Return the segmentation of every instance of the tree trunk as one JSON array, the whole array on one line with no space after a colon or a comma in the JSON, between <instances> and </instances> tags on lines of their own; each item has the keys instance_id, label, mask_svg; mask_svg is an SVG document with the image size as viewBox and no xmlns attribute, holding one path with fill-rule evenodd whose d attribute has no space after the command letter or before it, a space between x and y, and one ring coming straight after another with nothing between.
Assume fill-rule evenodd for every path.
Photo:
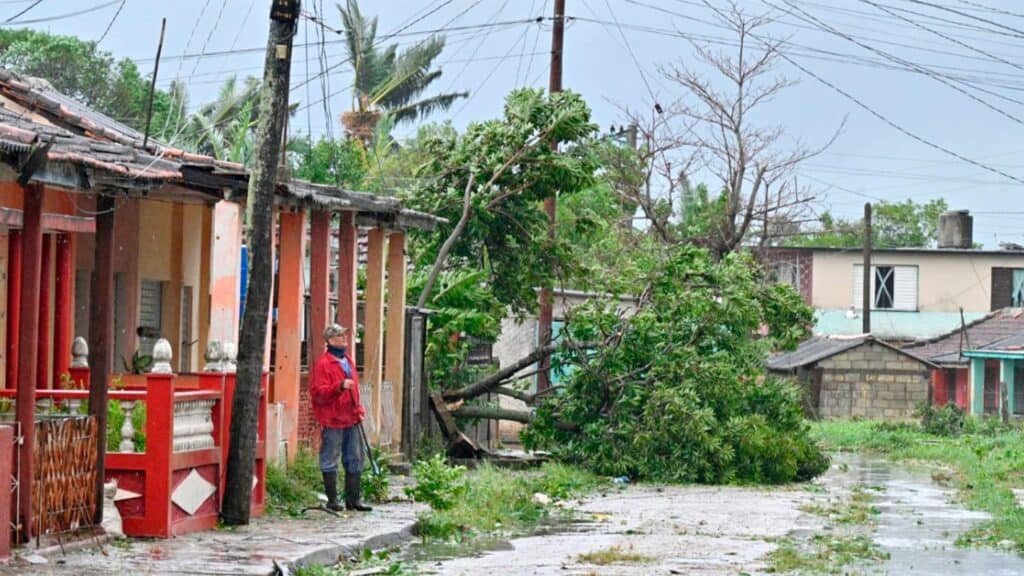
<instances>
[{"instance_id":1,"label":"tree trunk","mask_svg":"<svg viewBox=\"0 0 1024 576\"><path fill-rule=\"evenodd\" d=\"M246 219L249 261L249 276L238 350L237 384L234 398L223 505L221 513L222 521L229 525L248 524L250 516L252 481L255 465L259 400L272 278L272 234L274 194L284 126L288 111L289 81L293 33L299 10L297 1L294 20L271 19L263 85L261 89L256 138L257 152L253 159L248 189Z\"/></svg>"},{"instance_id":2,"label":"tree trunk","mask_svg":"<svg viewBox=\"0 0 1024 576\"><path fill-rule=\"evenodd\" d=\"M532 423L534 419L534 414L529 412L484 406L465 405L459 408L452 413L459 418L479 418L484 419L513 421L528 424ZM561 430L570 431L578 431L577 427L568 423L556 421L555 427Z\"/></svg>"},{"instance_id":3,"label":"tree trunk","mask_svg":"<svg viewBox=\"0 0 1024 576\"><path fill-rule=\"evenodd\" d=\"M516 362L483 379L457 390L443 392L444 399L449 401L462 399L463 400L471 399L490 392L497 388L517 372L537 362L540 358L549 356L556 350L558 346L550 345L539 348L530 354Z\"/></svg>"}]
</instances>

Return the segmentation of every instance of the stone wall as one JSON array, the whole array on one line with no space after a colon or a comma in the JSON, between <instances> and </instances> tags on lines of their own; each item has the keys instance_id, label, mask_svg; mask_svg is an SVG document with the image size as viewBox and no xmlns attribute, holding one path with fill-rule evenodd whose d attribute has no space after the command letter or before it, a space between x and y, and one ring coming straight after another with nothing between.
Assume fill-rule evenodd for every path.
<instances>
[{"instance_id":1,"label":"stone wall","mask_svg":"<svg viewBox=\"0 0 1024 576\"><path fill-rule=\"evenodd\" d=\"M860 417L874 419L896 420L910 418L917 404L928 401L931 371L928 365L874 342L870 342L846 352L821 361L818 366L822 370L819 415L824 418L839 418Z\"/></svg>"}]
</instances>

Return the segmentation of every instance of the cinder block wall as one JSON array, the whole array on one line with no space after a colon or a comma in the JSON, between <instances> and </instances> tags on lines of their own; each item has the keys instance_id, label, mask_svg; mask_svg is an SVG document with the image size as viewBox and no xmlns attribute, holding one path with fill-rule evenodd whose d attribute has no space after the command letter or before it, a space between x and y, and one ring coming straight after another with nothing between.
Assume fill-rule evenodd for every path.
<instances>
[{"instance_id":1,"label":"cinder block wall","mask_svg":"<svg viewBox=\"0 0 1024 576\"><path fill-rule=\"evenodd\" d=\"M822 361L818 365L823 369L819 412L822 418L841 418L858 417L876 419L898 420L909 418L918 404L927 401L930 384L930 370L927 365L873 342L869 342L864 345Z\"/></svg>"}]
</instances>

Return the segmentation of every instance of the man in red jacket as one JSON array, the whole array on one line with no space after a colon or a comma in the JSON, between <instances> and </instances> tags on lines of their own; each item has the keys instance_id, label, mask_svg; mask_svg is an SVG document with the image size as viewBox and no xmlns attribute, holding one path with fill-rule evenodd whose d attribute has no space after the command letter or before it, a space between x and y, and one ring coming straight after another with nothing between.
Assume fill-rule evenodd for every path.
<instances>
[{"instance_id":1,"label":"man in red jacket","mask_svg":"<svg viewBox=\"0 0 1024 576\"><path fill-rule=\"evenodd\" d=\"M324 329L323 336L328 348L314 365L310 378L310 393L315 416L321 428L321 443L319 455L319 463L328 500L327 507L332 510L347 510L370 511L370 507L363 505L361 501L361 476L364 466L359 424L366 413L360 401L358 377L355 364L346 349L347 328L333 323ZM337 476L339 453L345 470L345 507L338 503Z\"/></svg>"}]
</instances>

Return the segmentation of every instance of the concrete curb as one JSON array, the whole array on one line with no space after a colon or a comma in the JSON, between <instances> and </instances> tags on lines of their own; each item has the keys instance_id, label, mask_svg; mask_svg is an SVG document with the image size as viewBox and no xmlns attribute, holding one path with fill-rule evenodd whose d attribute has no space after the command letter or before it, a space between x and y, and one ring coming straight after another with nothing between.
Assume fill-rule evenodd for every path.
<instances>
[{"instance_id":1,"label":"concrete curb","mask_svg":"<svg viewBox=\"0 0 1024 576\"><path fill-rule=\"evenodd\" d=\"M415 523L411 523L400 530L372 536L353 545L332 544L305 554L286 563L286 569L278 566L268 574L275 576L293 574L296 569L314 566L332 566L351 557L356 556L364 549L376 550L396 546L412 539Z\"/></svg>"}]
</instances>

